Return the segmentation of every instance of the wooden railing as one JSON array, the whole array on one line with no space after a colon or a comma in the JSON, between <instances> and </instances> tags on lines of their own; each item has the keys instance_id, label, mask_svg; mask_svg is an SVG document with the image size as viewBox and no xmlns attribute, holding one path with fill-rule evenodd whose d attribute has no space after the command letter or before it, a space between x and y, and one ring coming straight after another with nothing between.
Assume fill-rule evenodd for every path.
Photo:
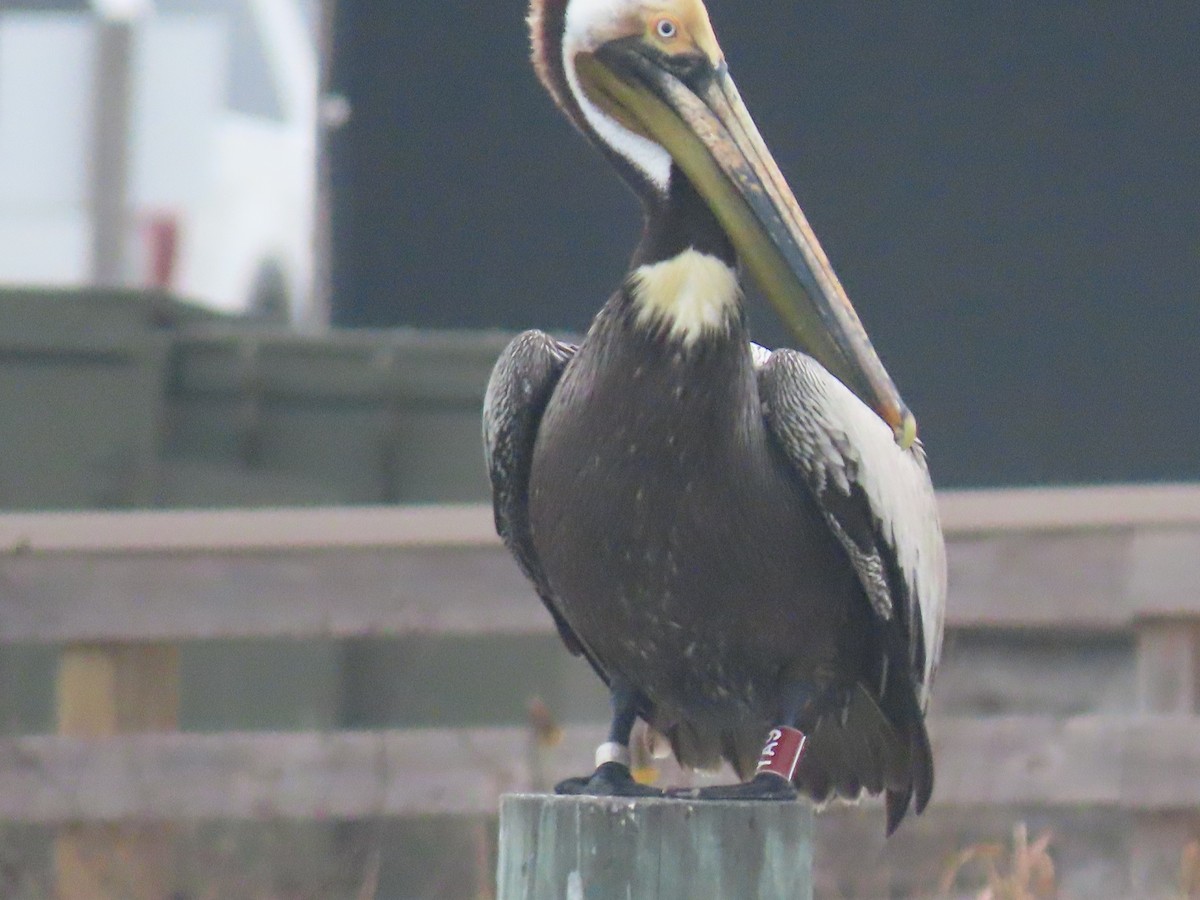
<instances>
[{"instance_id":1,"label":"wooden railing","mask_svg":"<svg viewBox=\"0 0 1200 900\"><path fill-rule=\"evenodd\" d=\"M234 638L438 636L479 637L551 633L551 622L493 533L490 510L478 507L30 514L0 515L0 643L59 645L58 733L0 739L0 820L60 826L56 860L62 897L101 897L112 859L135 859L142 896L163 896L164 836L146 823L170 820L305 818L340 819L442 813L493 814L500 793L530 786L528 738L523 728L413 729L370 732L179 734L177 642ZM1167 813L1200 809L1200 486L1167 485L1026 491L958 492L940 496L952 567L948 630L996 629L1136 635L1138 707L1121 716L942 718L934 724L938 807L1092 805L1143 813L1149 841ZM548 763L551 776L585 767L600 727L571 727ZM1179 819L1168 817L1172 831L1162 839L1181 839Z\"/></svg>"}]
</instances>

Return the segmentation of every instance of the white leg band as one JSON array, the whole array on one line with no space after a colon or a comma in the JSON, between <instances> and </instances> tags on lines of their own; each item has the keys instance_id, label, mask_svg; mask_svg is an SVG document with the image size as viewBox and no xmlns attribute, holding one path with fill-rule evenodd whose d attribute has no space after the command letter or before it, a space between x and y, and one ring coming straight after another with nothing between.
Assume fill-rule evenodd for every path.
<instances>
[{"instance_id":1,"label":"white leg band","mask_svg":"<svg viewBox=\"0 0 1200 900\"><path fill-rule=\"evenodd\" d=\"M595 764L597 768L607 763L612 762L618 763L628 768L632 762L629 748L619 743L610 741L599 745L595 753Z\"/></svg>"}]
</instances>

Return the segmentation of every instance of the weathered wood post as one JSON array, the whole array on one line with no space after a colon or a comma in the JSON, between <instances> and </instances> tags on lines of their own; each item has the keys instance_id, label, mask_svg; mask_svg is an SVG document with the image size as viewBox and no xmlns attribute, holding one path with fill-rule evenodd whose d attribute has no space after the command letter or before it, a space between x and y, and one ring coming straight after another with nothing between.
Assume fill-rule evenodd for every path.
<instances>
[{"instance_id":1,"label":"weathered wood post","mask_svg":"<svg viewBox=\"0 0 1200 900\"><path fill-rule=\"evenodd\" d=\"M627 900L742 900L806 900L812 896L812 810L807 802L692 802L679 799L575 797L535 794L511 794L501 799L497 900Z\"/></svg>"},{"instance_id":2,"label":"weathered wood post","mask_svg":"<svg viewBox=\"0 0 1200 900\"><path fill-rule=\"evenodd\" d=\"M1200 560L1197 556L1194 530L1183 528L1148 531L1131 539L1129 588L1135 610L1137 701L1142 713L1186 716L1200 714L1200 622L1194 614L1194 600L1179 593L1178 585L1190 585L1192 596L1200 585ZM1183 803L1179 809L1134 812L1130 848L1131 889L1139 896L1158 895L1173 890L1179 872L1184 848L1200 834L1200 817Z\"/></svg>"},{"instance_id":3,"label":"weathered wood post","mask_svg":"<svg viewBox=\"0 0 1200 900\"><path fill-rule=\"evenodd\" d=\"M1138 706L1143 713L1194 716L1200 709L1200 628L1192 617L1139 617L1136 622L1136 669ZM1200 835L1200 817L1183 803L1180 808L1134 811L1130 839L1130 871L1132 888L1138 896L1160 895L1171 888L1178 877L1184 848Z\"/></svg>"},{"instance_id":4,"label":"weathered wood post","mask_svg":"<svg viewBox=\"0 0 1200 900\"><path fill-rule=\"evenodd\" d=\"M178 649L171 644L140 645L70 645L61 652L57 685L58 733L65 736L100 739L117 734L175 730L178 725ZM171 829L159 823L103 824L81 823L60 829L55 845L56 897L68 900L158 900L170 895L172 842Z\"/></svg>"}]
</instances>

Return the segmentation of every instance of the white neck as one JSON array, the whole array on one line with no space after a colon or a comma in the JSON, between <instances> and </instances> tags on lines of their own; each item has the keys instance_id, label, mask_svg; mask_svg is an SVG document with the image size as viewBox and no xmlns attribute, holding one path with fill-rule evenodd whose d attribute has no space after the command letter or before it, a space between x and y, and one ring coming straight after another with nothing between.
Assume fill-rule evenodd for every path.
<instances>
[{"instance_id":1,"label":"white neck","mask_svg":"<svg viewBox=\"0 0 1200 900\"><path fill-rule=\"evenodd\" d=\"M672 158L663 147L643 136L630 131L594 104L583 91L577 76L574 63L575 53L595 45L592 35L603 28L606 18L613 16L611 0L600 2L596 0L572 0L567 8L562 48L564 70L569 87L585 118L598 137L645 176L661 193L667 194Z\"/></svg>"}]
</instances>

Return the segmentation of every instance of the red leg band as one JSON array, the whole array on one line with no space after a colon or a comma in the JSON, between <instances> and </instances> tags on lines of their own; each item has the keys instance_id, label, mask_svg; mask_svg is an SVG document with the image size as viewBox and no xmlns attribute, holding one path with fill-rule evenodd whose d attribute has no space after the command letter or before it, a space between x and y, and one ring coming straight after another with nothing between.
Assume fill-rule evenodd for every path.
<instances>
[{"instance_id":1,"label":"red leg band","mask_svg":"<svg viewBox=\"0 0 1200 900\"><path fill-rule=\"evenodd\" d=\"M771 729L756 768L756 774L770 772L791 781L806 745L806 736L800 730L785 726Z\"/></svg>"}]
</instances>

